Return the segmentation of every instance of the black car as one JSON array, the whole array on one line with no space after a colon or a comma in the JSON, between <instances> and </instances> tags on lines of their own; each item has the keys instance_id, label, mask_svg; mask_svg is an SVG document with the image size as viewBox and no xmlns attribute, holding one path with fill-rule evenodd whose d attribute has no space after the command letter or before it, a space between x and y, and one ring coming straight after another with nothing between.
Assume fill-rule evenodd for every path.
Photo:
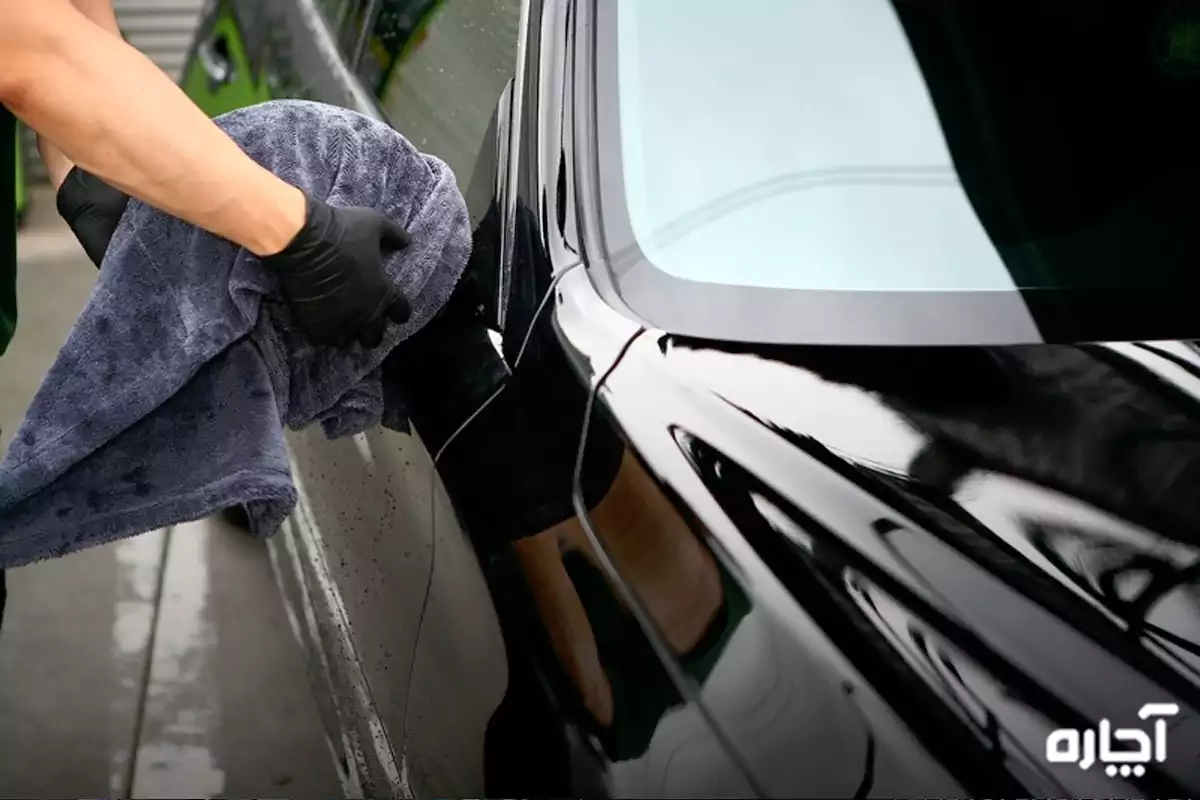
<instances>
[{"instance_id":1,"label":"black car","mask_svg":"<svg viewBox=\"0 0 1200 800\"><path fill-rule=\"evenodd\" d=\"M387 383L408 408L410 434L379 430L337 442L306 432L289 439L301 504L271 546L349 793L371 796L598 796L949 797L1186 796L1200 791L1200 353L1200 239L1200 4L1192 0L1044 0L1028 3L855 0L222 0L208 8L184 83L211 114L272 97L309 97L382 118L455 169L477 227L469 271L442 315L390 356Z\"/></svg>"}]
</instances>

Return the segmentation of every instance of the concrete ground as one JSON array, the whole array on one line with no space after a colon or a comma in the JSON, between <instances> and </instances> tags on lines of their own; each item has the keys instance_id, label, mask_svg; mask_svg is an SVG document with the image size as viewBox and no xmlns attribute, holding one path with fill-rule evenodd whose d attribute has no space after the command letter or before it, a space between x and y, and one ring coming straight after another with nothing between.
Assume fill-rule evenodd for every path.
<instances>
[{"instance_id":1,"label":"concrete ground","mask_svg":"<svg viewBox=\"0 0 1200 800\"><path fill-rule=\"evenodd\" d=\"M303 661L275 587L265 546L215 520L180 526L9 572L9 605L0 639L0 797L336 797L342 794L305 675ZM19 246L20 325L15 341L0 362L0 454L4 449L90 291L96 272L54 212L53 195L37 191Z\"/></svg>"}]
</instances>

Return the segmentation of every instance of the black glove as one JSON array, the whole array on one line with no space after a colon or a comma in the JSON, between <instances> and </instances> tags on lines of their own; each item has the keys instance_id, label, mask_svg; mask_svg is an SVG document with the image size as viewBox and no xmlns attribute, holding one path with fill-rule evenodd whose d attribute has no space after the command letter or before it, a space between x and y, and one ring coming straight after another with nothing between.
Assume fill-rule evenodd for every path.
<instances>
[{"instance_id":1,"label":"black glove","mask_svg":"<svg viewBox=\"0 0 1200 800\"><path fill-rule=\"evenodd\" d=\"M121 219L129 199L127 195L96 177L74 166L58 190L56 197L56 204L59 214L67 223L92 262L99 268L110 241Z\"/></svg>"},{"instance_id":2,"label":"black glove","mask_svg":"<svg viewBox=\"0 0 1200 800\"><path fill-rule=\"evenodd\" d=\"M407 300L391 283L383 267L384 256L407 247L411 238L401 226L373 209L333 207L309 197L306 223L290 244L280 253L264 258L263 262L278 273L282 291L299 323L315 344L345 346L356 340L366 348L376 347L382 342L387 320L402 324L409 318L410 310Z\"/></svg>"}]
</instances>

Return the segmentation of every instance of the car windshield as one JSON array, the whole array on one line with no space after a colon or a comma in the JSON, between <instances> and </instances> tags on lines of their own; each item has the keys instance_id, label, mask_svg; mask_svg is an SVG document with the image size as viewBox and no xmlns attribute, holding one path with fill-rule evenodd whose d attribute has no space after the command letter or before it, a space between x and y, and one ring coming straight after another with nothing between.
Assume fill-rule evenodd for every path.
<instances>
[{"instance_id":1,"label":"car windshield","mask_svg":"<svg viewBox=\"0 0 1200 800\"><path fill-rule=\"evenodd\" d=\"M748 299L770 290L773 314L804 313L784 306L788 293L818 293L850 313L856 293L879 309L886 294L895 324L875 327L892 342L922 325L899 317L950 311L961 316L1026 317L982 338L1026 340L1043 338L1047 313L1033 295L1049 289L1058 318L1102 320L1112 313L1080 313L1084 299L1121 290L1159 307L1167 295L1200 288L1198 160L1200 141L1200 1L1046 0L1008 3L847 0L620 0L598 3L597 90L600 104L600 181L606 212L620 208L618 225L607 220L609 271L619 295L641 314L703 336L707 322L659 307L686 294L712 317L767 311ZM763 334L761 321L720 320L720 335L750 339ZM942 342L960 340L968 319L915 339ZM766 339L812 338L791 325L774 322ZM1172 329L1173 337L1200 336L1200 314L1189 332ZM1074 327L1071 337L1106 333ZM1145 338L1125 325L1119 338Z\"/></svg>"}]
</instances>

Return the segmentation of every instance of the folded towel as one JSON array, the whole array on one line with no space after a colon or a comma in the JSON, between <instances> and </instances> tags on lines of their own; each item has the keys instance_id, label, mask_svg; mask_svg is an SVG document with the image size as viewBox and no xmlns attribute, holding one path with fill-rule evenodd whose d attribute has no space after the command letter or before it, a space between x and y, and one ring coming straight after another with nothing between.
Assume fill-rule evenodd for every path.
<instances>
[{"instance_id":1,"label":"folded towel","mask_svg":"<svg viewBox=\"0 0 1200 800\"><path fill-rule=\"evenodd\" d=\"M131 202L110 245L92 295L37 394L0 467L0 570L246 504L255 534L270 535L293 508L296 496L288 465L283 426L298 429L319 421L329 438L353 434L385 420L398 425L395 392L384 393L379 367L390 350L433 318L449 298L470 256L471 234L467 211L451 170L440 160L421 153L390 127L345 109L302 101L275 101L225 114L216 121L257 163L330 205L374 207L404 225L413 238L409 248L388 260L387 272L411 303L412 315L404 325L390 325L382 347L316 348L294 327L274 276L248 251L138 202Z\"/></svg>"}]
</instances>

